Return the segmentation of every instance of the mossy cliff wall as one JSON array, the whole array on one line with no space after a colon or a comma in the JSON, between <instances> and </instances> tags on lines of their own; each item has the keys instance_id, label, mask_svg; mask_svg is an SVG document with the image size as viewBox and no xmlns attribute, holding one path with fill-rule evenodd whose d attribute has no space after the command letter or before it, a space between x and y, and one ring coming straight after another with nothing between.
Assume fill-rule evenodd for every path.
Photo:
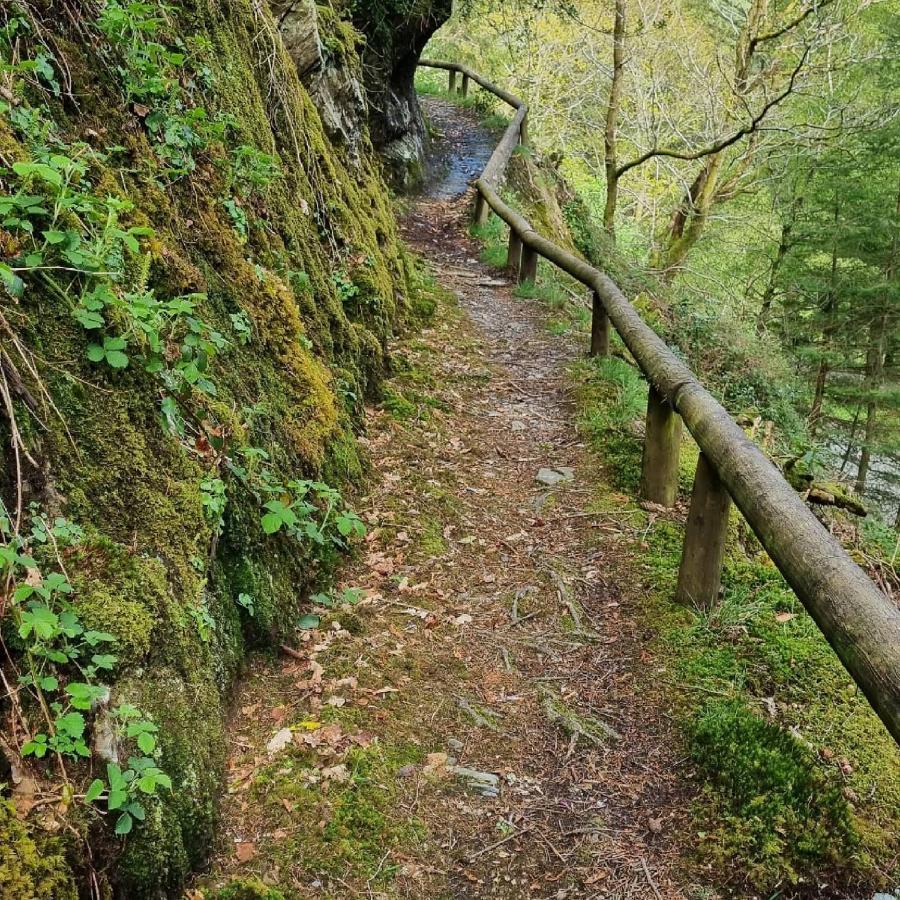
<instances>
[{"instance_id":1,"label":"mossy cliff wall","mask_svg":"<svg viewBox=\"0 0 900 900\"><path fill-rule=\"evenodd\" d=\"M414 312L413 271L398 242L386 192L366 133L330 139L264 0L191 0L150 8L158 23L134 42L113 42L97 24L105 4L21 0L0 10L7 36L0 85L0 197L61 190L24 167L55 152L85 161L78 189L103 204L108 197L131 201L118 216L140 247L123 255L101 337L124 330L121 297L203 295L192 314L227 340L209 367L213 387L197 403L193 381L175 391L187 424L163 425L167 384L136 361L92 362L85 353L99 333L74 317L86 278L65 269L48 274L25 260L30 238L19 224L0 225L2 259L21 263L0 287L4 385L12 385L11 406L0 422L3 503L14 511L18 494L11 422L14 418L28 452L22 470L24 500L51 517L61 514L84 529L84 538L63 554L73 603L85 627L115 636L116 667L101 677L113 694L108 706L130 702L158 727L157 761L174 785L147 802L147 816L125 839L113 836L110 820L70 798L32 808L26 788L59 793L60 776L51 754L38 761L17 756L20 720L1 746L0 788L11 784L20 819L0 804L0 897L66 898L95 879L103 895L133 898L175 896L189 872L202 864L212 842L223 779L223 720L230 686L251 643L271 643L294 622L304 596L333 552L261 528L260 501L233 473L266 455L265 477L277 482L316 477L336 486L354 481L363 469L354 436L364 398L377 390L388 335ZM329 5L320 5L318 22L333 74L358 77L357 38ZM175 55L156 54L154 65L176 69L169 88L180 98L157 97L133 65L151 40ZM87 715L91 759L66 764L75 794L105 767L98 745L102 710ZM57 216L57 228L76 232L89 216L76 206ZM209 481L223 483L226 504L221 522ZM3 632L15 661L15 636L6 617ZM23 693L25 719L41 719ZM15 64L43 57L50 70ZM13 722L14 709L4 700L4 724Z\"/></svg>"},{"instance_id":2,"label":"mossy cliff wall","mask_svg":"<svg viewBox=\"0 0 900 900\"><path fill-rule=\"evenodd\" d=\"M435 31L450 18L453 0L347 0L355 24L366 35L366 44L363 54L367 69L367 85L370 96L370 126L373 140L386 162L393 182L400 187L410 187L422 179L425 152L426 132L414 85L415 70L422 51Z\"/></svg>"}]
</instances>

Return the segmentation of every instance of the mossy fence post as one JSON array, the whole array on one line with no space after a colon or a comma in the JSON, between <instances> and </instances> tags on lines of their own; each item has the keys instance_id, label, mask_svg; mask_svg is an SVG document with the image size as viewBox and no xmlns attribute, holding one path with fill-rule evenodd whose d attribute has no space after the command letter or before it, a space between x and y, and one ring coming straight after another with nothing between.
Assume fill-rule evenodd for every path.
<instances>
[{"instance_id":1,"label":"mossy fence post","mask_svg":"<svg viewBox=\"0 0 900 900\"><path fill-rule=\"evenodd\" d=\"M605 357L609 355L610 330L609 319L599 295L597 291L592 291L592 311L590 357Z\"/></svg>"},{"instance_id":2,"label":"mossy fence post","mask_svg":"<svg viewBox=\"0 0 900 900\"><path fill-rule=\"evenodd\" d=\"M668 507L673 506L677 497L682 420L665 398L651 385L649 390L640 489L642 499Z\"/></svg>"},{"instance_id":3,"label":"mossy fence post","mask_svg":"<svg viewBox=\"0 0 900 900\"><path fill-rule=\"evenodd\" d=\"M463 98L467 98L469 93L470 78L467 74L463 74L462 83L461 93Z\"/></svg>"},{"instance_id":4,"label":"mossy fence post","mask_svg":"<svg viewBox=\"0 0 900 900\"><path fill-rule=\"evenodd\" d=\"M522 263L523 245L515 230L511 228L509 235L509 241L506 266L508 271L515 276L518 276Z\"/></svg>"},{"instance_id":5,"label":"mossy fence post","mask_svg":"<svg viewBox=\"0 0 900 900\"><path fill-rule=\"evenodd\" d=\"M475 226L483 226L487 223L490 212L487 202L481 193L476 190L475 199L475 204L473 218L473 222Z\"/></svg>"},{"instance_id":6,"label":"mossy fence post","mask_svg":"<svg viewBox=\"0 0 900 900\"><path fill-rule=\"evenodd\" d=\"M457 74L455 70L450 70L448 74L448 91L450 95L456 95L456 90Z\"/></svg>"},{"instance_id":7,"label":"mossy fence post","mask_svg":"<svg viewBox=\"0 0 900 900\"><path fill-rule=\"evenodd\" d=\"M728 533L731 499L729 494L706 455L701 453L698 459L676 591L676 600L686 605L693 605L705 610L711 609L716 603L720 589L722 569Z\"/></svg>"},{"instance_id":8,"label":"mossy fence post","mask_svg":"<svg viewBox=\"0 0 900 900\"><path fill-rule=\"evenodd\" d=\"M522 251L521 258L521 263L518 280L520 284L526 282L536 283L537 279L538 265L538 254L536 250L524 244Z\"/></svg>"}]
</instances>

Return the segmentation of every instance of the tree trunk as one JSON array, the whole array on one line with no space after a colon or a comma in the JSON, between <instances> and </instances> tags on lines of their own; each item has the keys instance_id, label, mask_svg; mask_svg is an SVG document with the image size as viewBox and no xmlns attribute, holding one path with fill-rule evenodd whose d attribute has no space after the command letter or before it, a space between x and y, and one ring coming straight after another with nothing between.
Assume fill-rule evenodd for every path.
<instances>
[{"instance_id":1,"label":"tree trunk","mask_svg":"<svg viewBox=\"0 0 900 900\"><path fill-rule=\"evenodd\" d=\"M847 448L843 456L840 473L843 474L846 468L853 450L853 444L855 437L861 410L861 406L857 404L848 439Z\"/></svg>"},{"instance_id":2,"label":"tree trunk","mask_svg":"<svg viewBox=\"0 0 900 900\"><path fill-rule=\"evenodd\" d=\"M861 496L865 494L871 459L871 448L874 442L877 427L878 405L877 391L881 384L883 374L885 335L888 316L885 314L872 324L870 332L870 345L867 354L867 384L870 394L866 405L867 413L865 430L855 488L856 492Z\"/></svg>"},{"instance_id":3,"label":"tree trunk","mask_svg":"<svg viewBox=\"0 0 900 900\"><path fill-rule=\"evenodd\" d=\"M795 197L791 206L790 219L782 225L780 241L771 267L769 280L763 295L756 325L756 335L761 336L766 330L777 288L777 282L781 267L792 245L792 232L803 200L802 195Z\"/></svg>"},{"instance_id":4,"label":"tree trunk","mask_svg":"<svg viewBox=\"0 0 900 900\"><path fill-rule=\"evenodd\" d=\"M606 184L606 201L604 213L604 227L609 235L615 240L615 219L618 197L618 188L619 182L617 154L617 125L623 87L626 16L626 0L616 0L613 42L613 68L604 139Z\"/></svg>"},{"instance_id":5,"label":"tree trunk","mask_svg":"<svg viewBox=\"0 0 900 900\"><path fill-rule=\"evenodd\" d=\"M831 269L828 292L824 311L825 317L822 333L823 356L819 364L815 386L813 403L808 416L808 424L811 437L815 437L821 416L829 365L827 354L830 349L831 338L836 327L835 318L837 303L837 281L838 263L837 238L840 210L840 204L835 201L834 214L834 225L832 247Z\"/></svg>"},{"instance_id":6,"label":"tree trunk","mask_svg":"<svg viewBox=\"0 0 900 900\"><path fill-rule=\"evenodd\" d=\"M705 159L703 167L673 215L664 246L657 258L657 266L666 280L670 280L676 270L682 263L705 229L714 200L724 159L724 151L710 155Z\"/></svg>"},{"instance_id":7,"label":"tree trunk","mask_svg":"<svg viewBox=\"0 0 900 900\"><path fill-rule=\"evenodd\" d=\"M808 424L810 435L814 438L817 432L823 404L825 391L829 369L828 363L823 359L819 365L815 385L813 402L808 417Z\"/></svg>"}]
</instances>

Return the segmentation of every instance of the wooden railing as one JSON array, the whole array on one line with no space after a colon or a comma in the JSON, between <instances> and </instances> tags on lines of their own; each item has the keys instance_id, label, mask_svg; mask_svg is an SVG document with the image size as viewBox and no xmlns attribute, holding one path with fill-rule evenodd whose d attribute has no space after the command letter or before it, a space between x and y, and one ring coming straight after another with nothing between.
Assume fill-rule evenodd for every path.
<instances>
[{"instance_id":1,"label":"wooden railing","mask_svg":"<svg viewBox=\"0 0 900 900\"><path fill-rule=\"evenodd\" d=\"M593 292L590 355L608 355L610 322L650 384L642 465L641 498L666 506L674 505L677 495L682 421L700 448L688 518L677 588L677 600L709 608L718 597L732 499L895 740L900 744L900 612L815 517L779 471L667 345L642 319L617 286L602 272L542 236L497 194L510 159L519 143L527 144L527 104L461 64L423 60L418 65L448 71L451 94L457 92L457 75L462 75L461 93L465 95L473 81L517 111L476 184L475 222L483 225L492 211L509 226L508 267L523 281L536 279L538 258L547 259Z\"/></svg>"}]
</instances>

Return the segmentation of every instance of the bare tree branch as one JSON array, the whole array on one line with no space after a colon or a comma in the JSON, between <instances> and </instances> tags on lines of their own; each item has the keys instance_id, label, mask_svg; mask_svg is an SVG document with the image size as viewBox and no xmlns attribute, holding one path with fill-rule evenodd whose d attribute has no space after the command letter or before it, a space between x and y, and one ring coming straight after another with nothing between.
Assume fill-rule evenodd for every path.
<instances>
[{"instance_id":1,"label":"bare tree branch","mask_svg":"<svg viewBox=\"0 0 900 900\"><path fill-rule=\"evenodd\" d=\"M792 72L787 85L783 91L768 101L754 117L751 121L730 135L701 150L690 152L658 148L651 149L619 167L615 173L619 177L653 158L662 157L685 161L695 161L718 153L733 145L746 136L755 132L771 110L777 106L793 93L797 78L805 63L811 49L807 45L798 64Z\"/></svg>"}]
</instances>

